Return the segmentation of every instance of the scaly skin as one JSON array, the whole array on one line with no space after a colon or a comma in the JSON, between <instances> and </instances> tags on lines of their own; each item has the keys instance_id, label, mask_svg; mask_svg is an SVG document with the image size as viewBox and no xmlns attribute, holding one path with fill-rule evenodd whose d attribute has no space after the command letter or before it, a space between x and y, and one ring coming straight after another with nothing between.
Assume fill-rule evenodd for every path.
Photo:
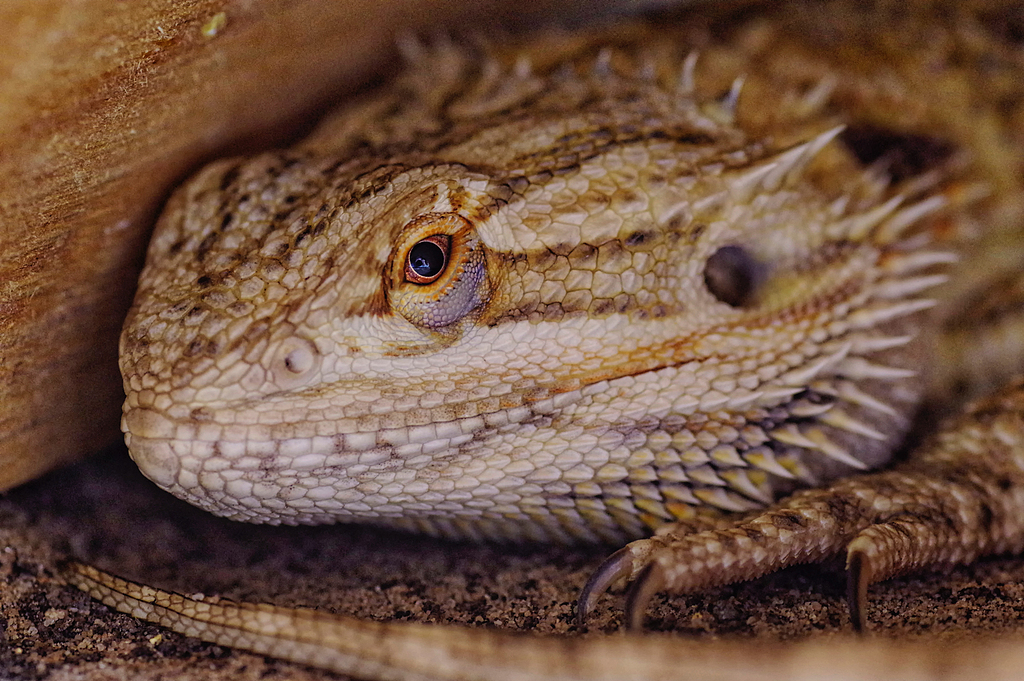
<instances>
[{"instance_id":1,"label":"scaly skin","mask_svg":"<svg viewBox=\"0 0 1024 681\"><path fill-rule=\"evenodd\" d=\"M134 460L155 483L207 510L241 520L276 523L368 521L441 535L504 539L619 542L644 536L611 557L580 596L580 617L616 579L634 580L628 609L635 624L655 590L692 591L847 552L854 622L864 624L867 585L898 573L1024 548L1024 393L1007 379L1022 365L1019 310L1021 272L1021 49L991 33L999 18L985 7L873 5L838 2L715 21L698 17L596 32L575 41L541 39L513 48L409 47L413 68L393 85L337 113L295 149L214 163L177 192L160 221L122 339L126 437ZM469 674L448 660L424 672L409 642L440 637L455 649L492 645L489 636L373 625L385 651L374 662L358 642L366 625L292 611L196 602L73 565L68 579L114 606L193 635L358 674L400 678ZM889 471L847 477L891 462L927 398L923 424L1002 383L1008 386L962 412Z\"/></svg>"}]
</instances>

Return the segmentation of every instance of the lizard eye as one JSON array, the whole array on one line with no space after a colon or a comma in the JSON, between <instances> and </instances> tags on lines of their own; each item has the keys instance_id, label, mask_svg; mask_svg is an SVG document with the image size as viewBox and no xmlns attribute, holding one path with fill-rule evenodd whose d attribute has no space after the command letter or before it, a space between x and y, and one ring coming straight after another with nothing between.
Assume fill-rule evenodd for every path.
<instances>
[{"instance_id":1,"label":"lizard eye","mask_svg":"<svg viewBox=\"0 0 1024 681\"><path fill-rule=\"evenodd\" d=\"M417 326L433 329L447 327L464 318L484 302L489 292L484 248L471 222L457 213L431 213L421 214L405 225L405 233L391 263L391 284L387 293L392 309Z\"/></svg>"},{"instance_id":2,"label":"lizard eye","mask_svg":"<svg viewBox=\"0 0 1024 681\"><path fill-rule=\"evenodd\" d=\"M405 277L406 281L417 284L428 284L434 282L444 273L450 253L451 239L449 235L433 235L415 244L410 250L406 260L405 269Z\"/></svg>"}]
</instances>

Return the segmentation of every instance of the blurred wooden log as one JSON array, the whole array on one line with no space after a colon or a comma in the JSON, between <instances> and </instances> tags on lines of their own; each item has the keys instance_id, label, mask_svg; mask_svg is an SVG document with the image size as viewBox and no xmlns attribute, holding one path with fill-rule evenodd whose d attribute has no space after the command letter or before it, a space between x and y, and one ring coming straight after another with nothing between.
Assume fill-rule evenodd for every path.
<instances>
[{"instance_id":1,"label":"blurred wooden log","mask_svg":"<svg viewBox=\"0 0 1024 681\"><path fill-rule=\"evenodd\" d=\"M455 21L458 27L513 14L519 22L569 6L568 0L551 0L507 6L497 0L347 0L152 0L142 3L105 0L6 0L0 8L0 491L115 439L122 392L116 367L117 335L130 299L153 217L173 183L212 154L280 141L313 118L316 107L352 87L390 58L396 31Z\"/></svg>"}]
</instances>

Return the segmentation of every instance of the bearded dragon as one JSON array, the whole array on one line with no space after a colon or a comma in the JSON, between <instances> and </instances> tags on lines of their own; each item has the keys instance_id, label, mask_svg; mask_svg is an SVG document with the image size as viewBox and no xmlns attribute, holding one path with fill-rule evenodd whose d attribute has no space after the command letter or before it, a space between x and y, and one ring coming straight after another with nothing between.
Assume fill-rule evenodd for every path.
<instances>
[{"instance_id":1,"label":"bearded dragon","mask_svg":"<svg viewBox=\"0 0 1024 681\"><path fill-rule=\"evenodd\" d=\"M212 163L173 195L156 229L121 343L126 442L142 473L170 492L221 516L260 523L368 522L446 537L626 544L597 571L579 599L580 622L611 583L629 581L628 618L638 628L652 593L693 591L846 552L853 622L864 627L867 586L902 572L1024 550L1024 385L1010 379L1024 363L1020 326L1024 53L987 7L924 2L786 4L756 13L723 9L504 44L407 44L408 70L392 83L342 108L294 148ZM362 622L306 611L189 598L133 584L75 563L67 579L116 608L201 638L369 677L400 678L621 674L645 666L643 648L598 641L587 668L562 645L451 628ZM637 666L601 668L606 655Z\"/></svg>"}]
</instances>

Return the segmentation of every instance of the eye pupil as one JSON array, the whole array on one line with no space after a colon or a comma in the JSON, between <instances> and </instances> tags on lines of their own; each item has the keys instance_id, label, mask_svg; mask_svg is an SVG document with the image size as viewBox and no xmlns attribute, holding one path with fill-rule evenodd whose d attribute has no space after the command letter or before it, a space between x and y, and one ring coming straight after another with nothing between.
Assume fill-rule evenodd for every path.
<instances>
[{"instance_id":1,"label":"eye pupil","mask_svg":"<svg viewBox=\"0 0 1024 681\"><path fill-rule=\"evenodd\" d=\"M410 254L410 265L415 272L421 276L426 277L430 277L435 275L443 269L445 262L445 257L443 252L440 247L433 243L424 241L417 244L412 250Z\"/></svg>"},{"instance_id":2,"label":"eye pupil","mask_svg":"<svg viewBox=\"0 0 1024 681\"><path fill-rule=\"evenodd\" d=\"M406 266L406 279L412 283L425 284L433 282L443 273L447 263L448 257L449 237L445 235L436 235L423 240L415 244L408 254Z\"/></svg>"}]
</instances>

